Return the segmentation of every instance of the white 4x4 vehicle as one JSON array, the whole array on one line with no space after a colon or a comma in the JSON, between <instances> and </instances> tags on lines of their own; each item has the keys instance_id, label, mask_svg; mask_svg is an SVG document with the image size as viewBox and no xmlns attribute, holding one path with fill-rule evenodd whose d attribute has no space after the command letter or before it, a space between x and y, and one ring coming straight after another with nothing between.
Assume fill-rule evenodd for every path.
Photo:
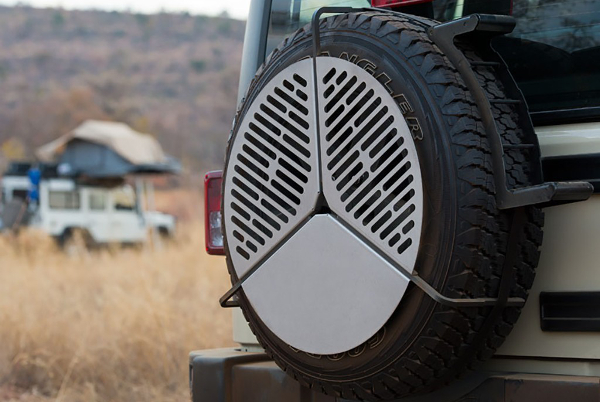
<instances>
[{"instance_id":1,"label":"white 4x4 vehicle","mask_svg":"<svg viewBox=\"0 0 600 402\"><path fill-rule=\"evenodd\" d=\"M599 401L600 393L600 277L598 270L600 230L598 186L600 167L600 1L594 0L368 0L253 0L246 34L240 89L243 96L228 144L222 180L214 173L207 177L207 250L226 255L233 286L220 301L224 307L240 307L253 333L236 323L234 337L243 349L194 352L189 359L193 401L337 401L345 400L457 401Z\"/></svg>"},{"instance_id":2,"label":"white 4x4 vehicle","mask_svg":"<svg viewBox=\"0 0 600 402\"><path fill-rule=\"evenodd\" d=\"M162 236L173 236L175 229L175 220L173 216L155 211L143 211L138 194L131 185L125 184L110 187L79 184L72 178L42 178L39 183L37 202L26 203L32 184L26 175L9 174L2 177L3 205L5 210L11 208L15 209L2 215L12 215L11 222L5 222L5 226L13 226L15 221L23 222L29 226L39 228L56 238L63 245L77 232L82 233L89 245L98 245L112 243L132 244L146 242L149 230L156 229Z\"/></svg>"}]
</instances>

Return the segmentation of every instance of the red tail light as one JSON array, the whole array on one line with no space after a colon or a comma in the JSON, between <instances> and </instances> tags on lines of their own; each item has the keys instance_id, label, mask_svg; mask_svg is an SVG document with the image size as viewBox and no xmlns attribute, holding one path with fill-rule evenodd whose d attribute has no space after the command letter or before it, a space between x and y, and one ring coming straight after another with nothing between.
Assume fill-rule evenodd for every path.
<instances>
[{"instance_id":1,"label":"red tail light","mask_svg":"<svg viewBox=\"0 0 600 402\"><path fill-rule=\"evenodd\" d=\"M223 243L221 207L222 171L211 171L206 174L204 182L205 198L205 243L207 253L213 255L225 255Z\"/></svg>"},{"instance_id":2,"label":"red tail light","mask_svg":"<svg viewBox=\"0 0 600 402\"><path fill-rule=\"evenodd\" d=\"M434 0L371 0L372 7L399 7L406 6L423 3L429 3Z\"/></svg>"}]
</instances>

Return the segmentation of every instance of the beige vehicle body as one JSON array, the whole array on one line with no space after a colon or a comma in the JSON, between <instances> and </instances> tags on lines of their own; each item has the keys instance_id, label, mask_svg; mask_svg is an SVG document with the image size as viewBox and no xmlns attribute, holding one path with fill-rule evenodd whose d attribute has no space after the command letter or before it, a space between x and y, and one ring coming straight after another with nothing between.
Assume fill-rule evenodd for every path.
<instances>
[{"instance_id":1,"label":"beige vehicle body","mask_svg":"<svg viewBox=\"0 0 600 402\"><path fill-rule=\"evenodd\" d=\"M541 259L538 268L536 278L527 303L518 322L506 341L497 353L499 358L490 362L490 367L509 371L590 376L600 376L600 334L592 332L545 332L541 330L539 320L540 313L539 296L541 291L562 292L597 291L600 283L598 264L600 253L598 242L600 238L600 195L594 195L589 200L579 203L547 208ZM540 127L536 130L539 139L543 157L574 156L600 152L600 124L595 123L578 124ZM524 359L520 360L501 359L503 356Z\"/></svg>"},{"instance_id":2,"label":"beige vehicle body","mask_svg":"<svg viewBox=\"0 0 600 402\"><path fill-rule=\"evenodd\" d=\"M539 294L543 291L568 292L597 290L600 283L600 274L598 270L600 229L600 195L595 195L585 202L547 208L542 256L538 268L535 282L520 319L504 344L497 353L497 357L488 363L490 369L536 373L600 376L600 334L591 332L543 332L539 323ZM600 123L584 123L536 128L543 157L574 156L600 152ZM261 349L239 309L233 309L233 340L249 351L260 351ZM566 361L562 359L581 359L581 361Z\"/></svg>"},{"instance_id":3,"label":"beige vehicle body","mask_svg":"<svg viewBox=\"0 0 600 402\"><path fill-rule=\"evenodd\" d=\"M600 401L600 332L589 328L583 331L567 330L543 331L540 297L543 292L558 293L594 292L600 294L600 272L597 265L600 260L600 195L597 191L586 201L545 208L544 241L535 280L526 304L516 325L496 354L474 375L480 379L467 384L464 389L441 390L422 401L514 401L557 400ZM278 367L267 358L239 309L235 307L232 311L233 327L233 340L241 346L231 350L193 352L190 356L190 385L194 402L202 400L202 396L217 395L224 401L243 401L268 400L340 402L345 400L326 397L305 390L281 376ZM541 119L534 122L543 160L568 161L600 154L600 118L588 118L584 119L563 120ZM275 28L268 26L272 2L268 0L253 0L246 35L239 91L240 103L258 67L263 61L261 55L269 52L285 35L278 37ZM310 4L313 10L325 5L358 7L361 0L304 1ZM468 393L482 384L493 384L477 393ZM577 180L598 180L594 173L589 177L576 177ZM484 378L500 379L498 383L484 382ZM497 384L503 392L491 392ZM265 388L259 392L259 386L252 383L261 384ZM217 386L210 383L218 377ZM464 3L459 0L456 11Z\"/></svg>"},{"instance_id":4,"label":"beige vehicle body","mask_svg":"<svg viewBox=\"0 0 600 402\"><path fill-rule=\"evenodd\" d=\"M594 195L589 200L578 203L546 208L543 249L534 284L527 303L514 329L492 359L485 363L481 370L510 378L518 373L516 381L521 384L528 380L535 384L537 380L543 387L547 387L546 382L558 378L568 381L578 378L585 387L598 383L600 375L600 335L596 332L544 332L540 326L540 307L539 296L541 292L574 292L597 291L600 279L597 263L600 259L600 248L597 243L600 238L600 195ZM600 123L576 124L542 127L536 129L544 157L574 156L600 152ZM263 356L263 351L249 327L239 308L233 308L232 312L233 326L233 340L240 345L240 350L249 355ZM274 363L255 363L272 369L278 371ZM595 399L572 396L577 399L561 399L564 400L599 400L600 396ZM570 392L550 387L552 393ZM523 400L539 400L526 395ZM539 392L534 384L532 393ZM312 399L298 399L298 401L312 401ZM527 387L523 387L523 392L528 392ZM520 395L516 391L514 397Z\"/></svg>"}]
</instances>

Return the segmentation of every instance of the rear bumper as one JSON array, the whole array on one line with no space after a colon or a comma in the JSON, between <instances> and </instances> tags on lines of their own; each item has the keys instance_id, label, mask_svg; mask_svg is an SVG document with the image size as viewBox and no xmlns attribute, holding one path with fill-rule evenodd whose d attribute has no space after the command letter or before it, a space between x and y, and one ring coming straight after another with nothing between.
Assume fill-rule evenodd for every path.
<instances>
[{"instance_id":1,"label":"rear bumper","mask_svg":"<svg viewBox=\"0 0 600 402\"><path fill-rule=\"evenodd\" d=\"M271 361L266 354L242 352L238 349L217 349L192 352L189 359L191 400L195 402L347 402L305 388L288 376ZM600 402L600 377L507 373L477 372L446 388L428 395L402 399L402 402L474 402L478 401L495 402L555 402L573 401L584 402Z\"/></svg>"}]
</instances>

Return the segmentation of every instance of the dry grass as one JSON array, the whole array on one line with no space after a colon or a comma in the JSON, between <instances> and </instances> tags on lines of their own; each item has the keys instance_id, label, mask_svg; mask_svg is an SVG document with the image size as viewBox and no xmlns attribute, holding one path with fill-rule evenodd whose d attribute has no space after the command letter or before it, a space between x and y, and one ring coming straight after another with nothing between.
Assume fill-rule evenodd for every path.
<instances>
[{"instance_id":1,"label":"dry grass","mask_svg":"<svg viewBox=\"0 0 600 402\"><path fill-rule=\"evenodd\" d=\"M201 223L182 224L176 242L156 251L142 250L104 251L77 258L69 257L56 250L52 242L44 234L29 232L15 239L0 238L0 400L57 401L185 401L189 398L187 380L187 357L190 350L232 345L230 313L218 307L218 298L228 287L228 278L223 258L206 256L204 249ZM19 390L27 390L28 397L21 396Z\"/></svg>"}]
</instances>

